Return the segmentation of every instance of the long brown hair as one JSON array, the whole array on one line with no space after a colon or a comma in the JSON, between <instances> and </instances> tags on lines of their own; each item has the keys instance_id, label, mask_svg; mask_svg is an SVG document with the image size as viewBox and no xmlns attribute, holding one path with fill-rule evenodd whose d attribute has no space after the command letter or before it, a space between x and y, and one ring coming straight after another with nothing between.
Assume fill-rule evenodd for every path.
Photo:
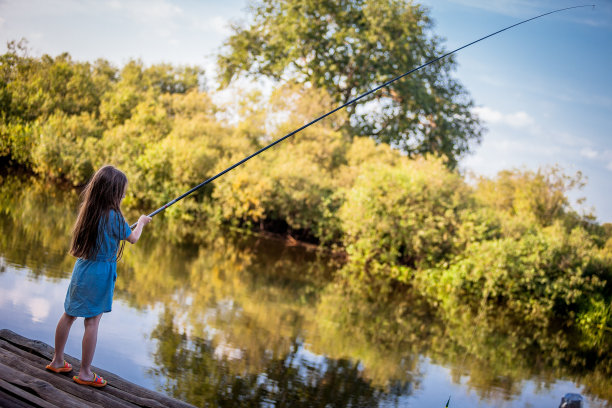
<instances>
[{"instance_id":1,"label":"long brown hair","mask_svg":"<svg viewBox=\"0 0 612 408\"><path fill-rule=\"evenodd\" d=\"M99 225L108 222L109 212L112 209L122 216L120 204L126 190L127 178L124 173L112 166L108 165L99 169L94 175L81 193L82 200L72 234L70 252L73 256L86 259L95 258L100 246ZM122 243L118 252L120 258L124 243Z\"/></svg>"}]
</instances>

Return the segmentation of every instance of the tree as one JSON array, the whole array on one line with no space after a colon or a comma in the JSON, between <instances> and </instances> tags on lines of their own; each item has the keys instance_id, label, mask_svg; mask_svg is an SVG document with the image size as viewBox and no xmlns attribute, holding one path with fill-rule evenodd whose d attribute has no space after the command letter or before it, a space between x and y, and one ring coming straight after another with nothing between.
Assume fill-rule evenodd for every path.
<instances>
[{"instance_id":1,"label":"tree","mask_svg":"<svg viewBox=\"0 0 612 408\"><path fill-rule=\"evenodd\" d=\"M102 95L111 87L116 71L107 61L99 60L94 63L73 61L67 52L54 57L46 54L40 57L30 57L26 40L8 42L6 54L0 55L0 157L11 163L33 168L38 172L53 177L71 177L76 184L83 182L91 171L91 163L83 152L84 140L91 136L99 137L97 118ZM93 145L91 140L86 144L92 151Z\"/></svg>"},{"instance_id":2,"label":"tree","mask_svg":"<svg viewBox=\"0 0 612 408\"><path fill-rule=\"evenodd\" d=\"M417 66L444 53L440 38L431 34L432 23L425 8L402 0L281 0L263 0L252 7L254 16L251 24L245 27L234 26L234 32L225 43L226 49L218 58L223 87L241 75L267 77L281 82L292 80L308 86L325 89L339 105L399 74ZM447 156L449 167L455 166L459 157L469 151L469 142L480 140L482 129L477 117L471 113L472 102L461 84L450 76L456 61L451 57L447 57L379 91L365 104L347 106L349 119L343 126L352 133L372 137L379 142L388 143L412 155L431 152Z\"/></svg>"},{"instance_id":3,"label":"tree","mask_svg":"<svg viewBox=\"0 0 612 408\"><path fill-rule=\"evenodd\" d=\"M560 166L556 165L538 169L537 171L513 169L500 171L494 179L481 177L478 183L476 191L476 197L482 204L492 207L500 214L518 215L531 220L530 225L549 226L559 219L568 221L577 218L571 207L568 195L569 191L578 191L586 185L582 173L578 172L573 176L564 174ZM593 216L587 213L584 220L589 220ZM583 199L579 199L577 203L582 203Z\"/></svg>"},{"instance_id":4,"label":"tree","mask_svg":"<svg viewBox=\"0 0 612 408\"><path fill-rule=\"evenodd\" d=\"M12 41L7 44L8 52L0 56L0 104L2 115L7 122L16 119L24 121L33 121L39 118L45 119L58 110L70 115L78 115L86 112L95 113L99 107L102 94L108 87L114 73L112 67L100 60L93 64L86 62L74 62L68 53L63 53L55 57L46 54L39 58L28 56L27 42L23 40L19 42Z\"/></svg>"}]
</instances>

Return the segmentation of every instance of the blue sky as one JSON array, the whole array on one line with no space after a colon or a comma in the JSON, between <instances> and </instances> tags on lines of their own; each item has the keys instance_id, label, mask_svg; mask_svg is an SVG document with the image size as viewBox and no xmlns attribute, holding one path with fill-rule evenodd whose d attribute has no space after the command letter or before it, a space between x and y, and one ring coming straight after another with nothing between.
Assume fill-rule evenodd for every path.
<instances>
[{"instance_id":1,"label":"blue sky","mask_svg":"<svg viewBox=\"0 0 612 408\"><path fill-rule=\"evenodd\" d=\"M580 211L593 209L600 222L612 222L612 77L612 0L596 0L594 9L587 7L554 14L520 26L461 51L456 56L458 67L455 75L469 91L476 105L476 110L488 129L481 144L461 162L462 169L489 176L503 169L520 168L536 169L541 166L558 164L570 175L580 170L588 179L585 189L571 194L571 198L586 197L586 202ZM34 55L68 52L77 60L107 59L119 66L134 58L141 58L145 63L168 62L175 64L197 64L212 72L215 54L229 33L228 22L244 22L248 15L246 0L205 1L187 0L0 0L0 41L5 42L26 37ZM434 33L444 38L447 50L451 50L518 21L560 8L583 4L565 0L422 0L435 22Z\"/></svg>"}]
</instances>

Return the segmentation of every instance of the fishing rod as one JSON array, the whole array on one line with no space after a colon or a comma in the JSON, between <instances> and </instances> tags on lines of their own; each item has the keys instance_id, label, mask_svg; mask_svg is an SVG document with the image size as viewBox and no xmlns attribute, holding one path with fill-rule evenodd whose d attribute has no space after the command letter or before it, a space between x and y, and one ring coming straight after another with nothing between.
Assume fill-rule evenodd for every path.
<instances>
[{"instance_id":1,"label":"fishing rod","mask_svg":"<svg viewBox=\"0 0 612 408\"><path fill-rule=\"evenodd\" d=\"M313 120L297 129L278 139L241 160L229 167L192 188L183 194L167 203L151 213L147 216L152 217L206 185L249 160L306 128L319 121L373 93L393 83L406 76L461 50L488 38L517 26L542 17L555 13L572 9L586 7L596 7L593 4L568 7L555 10L524 20L487 35L431 60L418 67L404 73L362 94ZM129 227L133 230L138 223L135 223Z\"/></svg>"}]
</instances>

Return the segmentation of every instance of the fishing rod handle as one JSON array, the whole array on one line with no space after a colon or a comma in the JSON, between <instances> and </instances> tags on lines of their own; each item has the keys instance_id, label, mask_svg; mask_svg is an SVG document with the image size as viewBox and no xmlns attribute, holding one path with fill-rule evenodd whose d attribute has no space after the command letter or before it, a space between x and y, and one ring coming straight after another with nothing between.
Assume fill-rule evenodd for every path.
<instances>
[{"instance_id":1,"label":"fishing rod handle","mask_svg":"<svg viewBox=\"0 0 612 408\"><path fill-rule=\"evenodd\" d=\"M159 208L153 212L147 215L148 217L152 217L164 210L168 207L175 203L178 200L174 199L163 206ZM130 226L131 231L132 230L136 227L138 223L136 222Z\"/></svg>"}]
</instances>

